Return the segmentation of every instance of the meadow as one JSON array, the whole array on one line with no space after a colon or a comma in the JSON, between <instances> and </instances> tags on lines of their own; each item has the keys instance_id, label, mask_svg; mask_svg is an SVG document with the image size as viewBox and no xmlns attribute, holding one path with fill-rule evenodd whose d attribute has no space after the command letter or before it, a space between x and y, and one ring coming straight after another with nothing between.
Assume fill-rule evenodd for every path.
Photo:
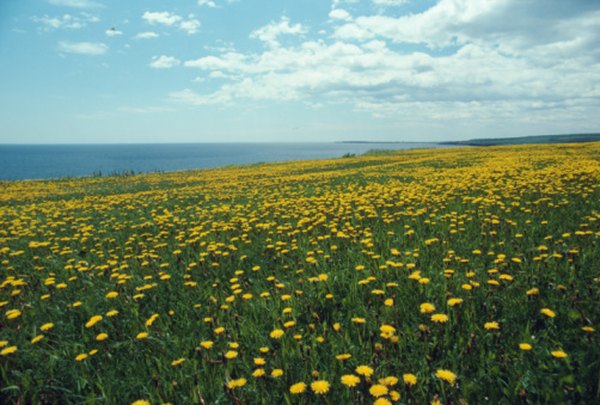
<instances>
[{"instance_id":1,"label":"meadow","mask_svg":"<svg viewBox=\"0 0 600 405\"><path fill-rule=\"evenodd\" d=\"M214 404L417 403L599 403L600 346L598 342L600 267L600 143L579 144L416 150L335 159L264 164L185 172L39 181L0 182L0 403Z\"/></svg>"}]
</instances>

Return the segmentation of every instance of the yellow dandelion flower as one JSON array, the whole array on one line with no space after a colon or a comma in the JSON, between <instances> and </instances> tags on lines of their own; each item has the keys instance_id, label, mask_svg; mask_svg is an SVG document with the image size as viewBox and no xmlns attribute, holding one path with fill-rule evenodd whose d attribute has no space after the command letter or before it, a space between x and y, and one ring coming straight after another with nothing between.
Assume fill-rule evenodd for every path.
<instances>
[{"instance_id":1,"label":"yellow dandelion flower","mask_svg":"<svg viewBox=\"0 0 600 405\"><path fill-rule=\"evenodd\" d=\"M106 298L110 299L118 297L119 293L115 291L110 291L112 292L108 292L105 296Z\"/></svg>"},{"instance_id":2,"label":"yellow dandelion flower","mask_svg":"<svg viewBox=\"0 0 600 405\"><path fill-rule=\"evenodd\" d=\"M106 316L111 317L113 317L119 314L119 311L117 310L111 310L106 313Z\"/></svg>"},{"instance_id":3,"label":"yellow dandelion flower","mask_svg":"<svg viewBox=\"0 0 600 405\"><path fill-rule=\"evenodd\" d=\"M271 371L271 376L275 378L281 377L284 373L285 372L281 369L275 369Z\"/></svg>"},{"instance_id":4,"label":"yellow dandelion flower","mask_svg":"<svg viewBox=\"0 0 600 405\"><path fill-rule=\"evenodd\" d=\"M532 350L532 345L528 343L520 343L519 345L519 349L524 351L528 351Z\"/></svg>"},{"instance_id":5,"label":"yellow dandelion flower","mask_svg":"<svg viewBox=\"0 0 600 405\"><path fill-rule=\"evenodd\" d=\"M366 377L369 377L373 375L374 371L371 367L365 365L361 365L357 367L356 366L355 372L360 375L362 375Z\"/></svg>"},{"instance_id":6,"label":"yellow dandelion flower","mask_svg":"<svg viewBox=\"0 0 600 405\"><path fill-rule=\"evenodd\" d=\"M185 359L187 358L181 358L177 359L171 362L172 367L173 366L177 366L180 365L187 360Z\"/></svg>"},{"instance_id":7,"label":"yellow dandelion flower","mask_svg":"<svg viewBox=\"0 0 600 405\"><path fill-rule=\"evenodd\" d=\"M300 394L306 391L306 384L303 382L298 382L289 387L289 392L292 394Z\"/></svg>"},{"instance_id":8,"label":"yellow dandelion flower","mask_svg":"<svg viewBox=\"0 0 600 405\"><path fill-rule=\"evenodd\" d=\"M75 358L76 361L80 362L84 360L88 357L88 354L86 353L80 353L82 354L78 354Z\"/></svg>"},{"instance_id":9,"label":"yellow dandelion flower","mask_svg":"<svg viewBox=\"0 0 600 405\"><path fill-rule=\"evenodd\" d=\"M96 338L97 341L103 341L107 339L108 338L108 334L106 333L101 333L97 335Z\"/></svg>"},{"instance_id":10,"label":"yellow dandelion flower","mask_svg":"<svg viewBox=\"0 0 600 405\"><path fill-rule=\"evenodd\" d=\"M403 381L405 385L411 386L416 385L417 381L417 379L416 375L409 373L405 373L407 374L403 374Z\"/></svg>"},{"instance_id":11,"label":"yellow dandelion flower","mask_svg":"<svg viewBox=\"0 0 600 405\"><path fill-rule=\"evenodd\" d=\"M542 308L539 312L545 315L550 318L552 318L556 317L556 313L550 309L548 308Z\"/></svg>"},{"instance_id":12,"label":"yellow dandelion flower","mask_svg":"<svg viewBox=\"0 0 600 405\"><path fill-rule=\"evenodd\" d=\"M420 312L424 314L426 314L434 312L436 308L433 304L427 302L425 303L420 304Z\"/></svg>"},{"instance_id":13,"label":"yellow dandelion flower","mask_svg":"<svg viewBox=\"0 0 600 405\"><path fill-rule=\"evenodd\" d=\"M144 400L137 400L133 402L132 401L131 405L151 405L150 401Z\"/></svg>"},{"instance_id":14,"label":"yellow dandelion flower","mask_svg":"<svg viewBox=\"0 0 600 405\"><path fill-rule=\"evenodd\" d=\"M90 328L92 327L103 319L104 318L100 315L93 315L85 325L86 328Z\"/></svg>"},{"instance_id":15,"label":"yellow dandelion flower","mask_svg":"<svg viewBox=\"0 0 600 405\"><path fill-rule=\"evenodd\" d=\"M20 310L16 309L14 309L6 311L5 315L7 319L14 319L20 316L21 316L22 312Z\"/></svg>"},{"instance_id":16,"label":"yellow dandelion flower","mask_svg":"<svg viewBox=\"0 0 600 405\"><path fill-rule=\"evenodd\" d=\"M10 346L5 348L1 351L0 352L0 356L6 356L10 354L14 353L18 350L17 346Z\"/></svg>"},{"instance_id":17,"label":"yellow dandelion flower","mask_svg":"<svg viewBox=\"0 0 600 405\"><path fill-rule=\"evenodd\" d=\"M431 320L432 322L441 323L446 323L448 320L448 316L444 314L439 313L431 316Z\"/></svg>"},{"instance_id":18,"label":"yellow dandelion flower","mask_svg":"<svg viewBox=\"0 0 600 405\"><path fill-rule=\"evenodd\" d=\"M348 387L354 387L360 383L360 379L358 376L351 374L346 374L341 377L340 380L342 384Z\"/></svg>"},{"instance_id":19,"label":"yellow dandelion flower","mask_svg":"<svg viewBox=\"0 0 600 405\"><path fill-rule=\"evenodd\" d=\"M38 335L31 339L31 343L34 344L38 342L44 338L44 336L45 335L41 334L39 335Z\"/></svg>"},{"instance_id":20,"label":"yellow dandelion flower","mask_svg":"<svg viewBox=\"0 0 600 405\"><path fill-rule=\"evenodd\" d=\"M391 390L389 394L391 399L391 400L395 402L399 401L401 398L401 396L399 392L394 390L392 392Z\"/></svg>"},{"instance_id":21,"label":"yellow dandelion flower","mask_svg":"<svg viewBox=\"0 0 600 405\"><path fill-rule=\"evenodd\" d=\"M554 350L556 351L552 351L551 354L554 357L560 359L568 357L568 354L565 352L561 350Z\"/></svg>"},{"instance_id":22,"label":"yellow dandelion flower","mask_svg":"<svg viewBox=\"0 0 600 405\"><path fill-rule=\"evenodd\" d=\"M484 328L487 330L499 330L500 328L498 322L493 321L495 322L487 322L484 324Z\"/></svg>"},{"instance_id":23,"label":"yellow dandelion flower","mask_svg":"<svg viewBox=\"0 0 600 405\"><path fill-rule=\"evenodd\" d=\"M51 323L46 323L41 326L40 329L42 331L47 331L53 328L54 327L54 323L53 323L49 322Z\"/></svg>"},{"instance_id":24,"label":"yellow dandelion flower","mask_svg":"<svg viewBox=\"0 0 600 405\"><path fill-rule=\"evenodd\" d=\"M449 370L443 369L438 369L435 374L436 376L437 377L453 385L457 377L456 374Z\"/></svg>"},{"instance_id":25,"label":"yellow dandelion flower","mask_svg":"<svg viewBox=\"0 0 600 405\"><path fill-rule=\"evenodd\" d=\"M378 380L379 384L386 385L384 386L391 387L397 385L398 381L399 381L397 377L393 376L388 376L384 378Z\"/></svg>"},{"instance_id":26,"label":"yellow dandelion flower","mask_svg":"<svg viewBox=\"0 0 600 405\"><path fill-rule=\"evenodd\" d=\"M345 354L340 354L336 356L336 359L342 361L346 360L352 357L352 355L347 353L343 353Z\"/></svg>"},{"instance_id":27,"label":"yellow dandelion flower","mask_svg":"<svg viewBox=\"0 0 600 405\"><path fill-rule=\"evenodd\" d=\"M270 337L274 339L279 339L283 336L285 332L283 330L279 329L275 329L270 333Z\"/></svg>"},{"instance_id":28,"label":"yellow dandelion flower","mask_svg":"<svg viewBox=\"0 0 600 405\"><path fill-rule=\"evenodd\" d=\"M258 357L253 359L254 364L258 366L264 366L266 364L266 360L264 358Z\"/></svg>"},{"instance_id":29,"label":"yellow dandelion flower","mask_svg":"<svg viewBox=\"0 0 600 405\"><path fill-rule=\"evenodd\" d=\"M318 381L313 381L310 386L311 386L311 389L315 394L322 395L326 394L329 390L330 388L330 384L328 381L324 380L316 380Z\"/></svg>"},{"instance_id":30,"label":"yellow dandelion flower","mask_svg":"<svg viewBox=\"0 0 600 405\"><path fill-rule=\"evenodd\" d=\"M256 378L258 378L263 377L266 373L264 369L262 368L257 368L252 372L252 376Z\"/></svg>"},{"instance_id":31,"label":"yellow dandelion flower","mask_svg":"<svg viewBox=\"0 0 600 405\"><path fill-rule=\"evenodd\" d=\"M385 398L379 398L373 402L373 405L392 405L392 402Z\"/></svg>"},{"instance_id":32,"label":"yellow dandelion flower","mask_svg":"<svg viewBox=\"0 0 600 405\"><path fill-rule=\"evenodd\" d=\"M448 306L452 307L460 304L464 301L463 300L462 298L450 298L447 302Z\"/></svg>"},{"instance_id":33,"label":"yellow dandelion flower","mask_svg":"<svg viewBox=\"0 0 600 405\"><path fill-rule=\"evenodd\" d=\"M594 328L590 326L585 326L581 328L582 330L583 331L587 333L591 333L595 332L595 328Z\"/></svg>"},{"instance_id":34,"label":"yellow dandelion flower","mask_svg":"<svg viewBox=\"0 0 600 405\"><path fill-rule=\"evenodd\" d=\"M148 333L146 332L141 332L136 335L136 339L141 340L146 339L148 337Z\"/></svg>"},{"instance_id":35,"label":"yellow dandelion flower","mask_svg":"<svg viewBox=\"0 0 600 405\"><path fill-rule=\"evenodd\" d=\"M228 359L233 359L237 357L238 357L238 352L236 351L231 350L225 353L225 357Z\"/></svg>"},{"instance_id":36,"label":"yellow dandelion flower","mask_svg":"<svg viewBox=\"0 0 600 405\"><path fill-rule=\"evenodd\" d=\"M214 343L213 341L202 341L201 343L200 341L200 346L207 350L211 349L213 347Z\"/></svg>"},{"instance_id":37,"label":"yellow dandelion flower","mask_svg":"<svg viewBox=\"0 0 600 405\"><path fill-rule=\"evenodd\" d=\"M371 396L376 397L376 398L387 394L388 393L388 389L385 385L379 384L375 384L370 387L369 391L371 395Z\"/></svg>"}]
</instances>

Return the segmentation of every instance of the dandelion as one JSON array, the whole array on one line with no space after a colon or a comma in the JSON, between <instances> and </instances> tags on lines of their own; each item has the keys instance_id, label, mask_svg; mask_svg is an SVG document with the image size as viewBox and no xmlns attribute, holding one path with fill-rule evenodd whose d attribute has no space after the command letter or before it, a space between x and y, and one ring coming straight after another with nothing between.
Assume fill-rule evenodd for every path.
<instances>
[{"instance_id":1,"label":"dandelion","mask_svg":"<svg viewBox=\"0 0 600 405\"><path fill-rule=\"evenodd\" d=\"M361 365L357 367L356 366L355 372L360 375L367 377L369 377L373 375L374 371L371 367L365 365Z\"/></svg>"},{"instance_id":2,"label":"dandelion","mask_svg":"<svg viewBox=\"0 0 600 405\"><path fill-rule=\"evenodd\" d=\"M97 335L96 338L97 341L103 341L107 339L108 338L108 334L106 333L101 333Z\"/></svg>"},{"instance_id":3,"label":"dandelion","mask_svg":"<svg viewBox=\"0 0 600 405\"><path fill-rule=\"evenodd\" d=\"M132 401L131 405L151 405L150 401L144 400L137 400L133 402Z\"/></svg>"},{"instance_id":4,"label":"dandelion","mask_svg":"<svg viewBox=\"0 0 600 405\"><path fill-rule=\"evenodd\" d=\"M300 394L306 391L306 384L303 382L299 382L290 386L289 390L291 394Z\"/></svg>"},{"instance_id":5,"label":"dandelion","mask_svg":"<svg viewBox=\"0 0 600 405\"><path fill-rule=\"evenodd\" d=\"M416 375L409 373L405 373L407 374L403 374L403 381L405 385L411 386L416 385L417 381L417 379Z\"/></svg>"},{"instance_id":6,"label":"dandelion","mask_svg":"<svg viewBox=\"0 0 600 405\"><path fill-rule=\"evenodd\" d=\"M94 317L93 315L85 325L86 328L90 328L92 327L103 319L104 318L100 315L95 315Z\"/></svg>"},{"instance_id":7,"label":"dandelion","mask_svg":"<svg viewBox=\"0 0 600 405\"><path fill-rule=\"evenodd\" d=\"M420 304L420 312L424 314L428 314L434 312L436 308L435 307L433 304L427 302L425 303Z\"/></svg>"},{"instance_id":8,"label":"dandelion","mask_svg":"<svg viewBox=\"0 0 600 405\"><path fill-rule=\"evenodd\" d=\"M346 386L349 387L354 387L360 383L360 378L355 375L351 374L346 374L348 375L343 375L340 379L341 383Z\"/></svg>"},{"instance_id":9,"label":"dandelion","mask_svg":"<svg viewBox=\"0 0 600 405\"><path fill-rule=\"evenodd\" d=\"M532 345L528 343L519 343L519 349L523 351L528 351L532 350Z\"/></svg>"},{"instance_id":10,"label":"dandelion","mask_svg":"<svg viewBox=\"0 0 600 405\"><path fill-rule=\"evenodd\" d=\"M447 302L448 306L453 307L462 303L463 301L463 299L461 298L450 298Z\"/></svg>"},{"instance_id":11,"label":"dandelion","mask_svg":"<svg viewBox=\"0 0 600 405\"><path fill-rule=\"evenodd\" d=\"M14 309L6 311L5 315L7 319L14 319L20 316L21 316L22 312L21 311L16 309Z\"/></svg>"},{"instance_id":12,"label":"dandelion","mask_svg":"<svg viewBox=\"0 0 600 405\"><path fill-rule=\"evenodd\" d=\"M539 312L545 315L550 318L552 318L556 317L556 313L550 309L548 308L542 308Z\"/></svg>"},{"instance_id":13,"label":"dandelion","mask_svg":"<svg viewBox=\"0 0 600 405\"><path fill-rule=\"evenodd\" d=\"M493 321L495 322L487 322L484 324L484 328L487 330L499 330L500 328L498 322Z\"/></svg>"},{"instance_id":14,"label":"dandelion","mask_svg":"<svg viewBox=\"0 0 600 405\"><path fill-rule=\"evenodd\" d=\"M110 291L112 292L108 292L105 296L106 298L110 299L118 297L119 293L115 291Z\"/></svg>"},{"instance_id":15,"label":"dandelion","mask_svg":"<svg viewBox=\"0 0 600 405\"><path fill-rule=\"evenodd\" d=\"M258 368L254 370L252 374L253 377L258 378L263 377L266 373L264 369L262 368Z\"/></svg>"},{"instance_id":16,"label":"dandelion","mask_svg":"<svg viewBox=\"0 0 600 405\"><path fill-rule=\"evenodd\" d=\"M392 405L392 404L388 399L384 398L379 398L373 402L373 405ZM399 394L398 395L399 397Z\"/></svg>"},{"instance_id":17,"label":"dandelion","mask_svg":"<svg viewBox=\"0 0 600 405\"><path fill-rule=\"evenodd\" d=\"M279 339L283 336L285 332L283 330L279 329L275 329L270 333L270 337L274 339Z\"/></svg>"},{"instance_id":18,"label":"dandelion","mask_svg":"<svg viewBox=\"0 0 600 405\"><path fill-rule=\"evenodd\" d=\"M595 328L594 328L590 326L585 326L581 328L582 330L583 331L587 333L591 333L595 332Z\"/></svg>"},{"instance_id":19,"label":"dandelion","mask_svg":"<svg viewBox=\"0 0 600 405\"><path fill-rule=\"evenodd\" d=\"M214 343L213 341L202 341L201 343L200 341L200 346L207 350L209 350L213 347Z\"/></svg>"},{"instance_id":20,"label":"dandelion","mask_svg":"<svg viewBox=\"0 0 600 405\"><path fill-rule=\"evenodd\" d=\"M141 332L136 335L136 339L141 340L146 339L148 337L148 333L146 332Z\"/></svg>"},{"instance_id":21,"label":"dandelion","mask_svg":"<svg viewBox=\"0 0 600 405\"><path fill-rule=\"evenodd\" d=\"M111 317L113 317L119 314L119 311L117 310L111 310L106 313L106 316Z\"/></svg>"},{"instance_id":22,"label":"dandelion","mask_svg":"<svg viewBox=\"0 0 600 405\"><path fill-rule=\"evenodd\" d=\"M397 385L398 381L399 381L397 377L393 376L389 376L381 379L379 379L379 383L384 385L388 387L392 387L396 385Z\"/></svg>"},{"instance_id":23,"label":"dandelion","mask_svg":"<svg viewBox=\"0 0 600 405\"><path fill-rule=\"evenodd\" d=\"M431 316L431 320L432 322L441 323L446 323L448 320L448 316L444 314L439 313Z\"/></svg>"},{"instance_id":24,"label":"dandelion","mask_svg":"<svg viewBox=\"0 0 600 405\"><path fill-rule=\"evenodd\" d=\"M322 395L326 394L328 392L330 388L330 384L328 381L324 380L318 380L311 383L311 389L315 394Z\"/></svg>"},{"instance_id":25,"label":"dandelion","mask_svg":"<svg viewBox=\"0 0 600 405\"><path fill-rule=\"evenodd\" d=\"M49 322L51 323L46 323L41 326L40 329L42 331L47 331L53 328L54 327L54 323L53 323Z\"/></svg>"},{"instance_id":26,"label":"dandelion","mask_svg":"<svg viewBox=\"0 0 600 405\"><path fill-rule=\"evenodd\" d=\"M565 352L561 350L554 350L556 351L552 351L551 354L554 357L560 359L568 357L568 354Z\"/></svg>"},{"instance_id":27,"label":"dandelion","mask_svg":"<svg viewBox=\"0 0 600 405\"><path fill-rule=\"evenodd\" d=\"M244 378L240 378L238 379L232 380L227 384L227 388L232 389L245 386L247 382L248 381Z\"/></svg>"},{"instance_id":28,"label":"dandelion","mask_svg":"<svg viewBox=\"0 0 600 405\"><path fill-rule=\"evenodd\" d=\"M180 365L187 360L185 359L187 358L179 358L179 359L172 361L171 364L172 366L176 366Z\"/></svg>"},{"instance_id":29,"label":"dandelion","mask_svg":"<svg viewBox=\"0 0 600 405\"><path fill-rule=\"evenodd\" d=\"M285 372L281 369L273 369L271 373L271 376L275 378L281 377L284 373Z\"/></svg>"},{"instance_id":30,"label":"dandelion","mask_svg":"<svg viewBox=\"0 0 600 405\"><path fill-rule=\"evenodd\" d=\"M385 385L379 384L375 384L370 387L369 392L371 396L376 397L376 398L387 394L388 393L388 389Z\"/></svg>"},{"instance_id":31,"label":"dandelion","mask_svg":"<svg viewBox=\"0 0 600 405\"><path fill-rule=\"evenodd\" d=\"M78 354L75 358L76 361L80 362L84 360L88 357L88 354L86 353L80 353L82 354Z\"/></svg>"},{"instance_id":32,"label":"dandelion","mask_svg":"<svg viewBox=\"0 0 600 405\"><path fill-rule=\"evenodd\" d=\"M452 371L444 369L438 369L435 374L436 376L437 377L453 385L457 377Z\"/></svg>"},{"instance_id":33,"label":"dandelion","mask_svg":"<svg viewBox=\"0 0 600 405\"><path fill-rule=\"evenodd\" d=\"M45 335L41 334L39 335L38 335L31 339L31 343L34 344L38 342L44 338L44 336Z\"/></svg>"},{"instance_id":34,"label":"dandelion","mask_svg":"<svg viewBox=\"0 0 600 405\"><path fill-rule=\"evenodd\" d=\"M10 354L14 353L18 350L17 347L18 346L10 346L5 348L0 351L0 356L6 356Z\"/></svg>"},{"instance_id":35,"label":"dandelion","mask_svg":"<svg viewBox=\"0 0 600 405\"><path fill-rule=\"evenodd\" d=\"M225 357L228 359L233 359L239 356L237 351L230 350L225 353Z\"/></svg>"},{"instance_id":36,"label":"dandelion","mask_svg":"<svg viewBox=\"0 0 600 405\"><path fill-rule=\"evenodd\" d=\"M352 357L352 355L347 353L343 354L340 354L336 356L336 358L337 360L344 361Z\"/></svg>"}]
</instances>

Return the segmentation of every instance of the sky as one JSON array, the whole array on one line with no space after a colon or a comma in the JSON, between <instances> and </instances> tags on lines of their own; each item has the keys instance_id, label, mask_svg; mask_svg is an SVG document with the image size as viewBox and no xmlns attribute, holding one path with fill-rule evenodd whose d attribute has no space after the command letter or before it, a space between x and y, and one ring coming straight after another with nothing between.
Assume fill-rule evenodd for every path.
<instances>
[{"instance_id":1,"label":"sky","mask_svg":"<svg viewBox=\"0 0 600 405\"><path fill-rule=\"evenodd\" d=\"M600 0L162 0L0 0L0 143L306 142L355 140L378 141L435 141L544 134L600 132Z\"/></svg>"}]
</instances>

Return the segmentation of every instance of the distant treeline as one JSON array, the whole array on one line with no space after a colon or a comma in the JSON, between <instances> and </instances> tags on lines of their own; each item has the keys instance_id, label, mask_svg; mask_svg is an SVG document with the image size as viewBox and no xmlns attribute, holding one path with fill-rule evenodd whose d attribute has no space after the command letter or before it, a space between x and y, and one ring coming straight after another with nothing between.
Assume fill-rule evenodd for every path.
<instances>
[{"instance_id":1,"label":"distant treeline","mask_svg":"<svg viewBox=\"0 0 600 405\"><path fill-rule=\"evenodd\" d=\"M572 143L591 142L600 141L600 133L592 133L588 134L575 134L549 135L529 136L505 138L493 138L477 139L462 141L454 141L440 142L440 144L451 145L478 146L492 146L511 145L534 144Z\"/></svg>"}]
</instances>

